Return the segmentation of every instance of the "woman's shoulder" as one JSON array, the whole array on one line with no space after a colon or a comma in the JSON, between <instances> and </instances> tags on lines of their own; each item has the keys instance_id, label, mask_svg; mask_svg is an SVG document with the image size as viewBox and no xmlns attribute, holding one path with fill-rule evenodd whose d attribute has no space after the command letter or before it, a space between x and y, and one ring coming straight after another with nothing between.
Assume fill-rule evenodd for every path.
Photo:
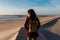
<instances>
[{"instance_id":1,"label":"woman's shoulder","mask_svg":"<svg viewBox=\"0 0 60 40\"><path fill-rule=\"evenodd\" d=\"M29 20L29 17L27 15L26 20Z\"/></svg>"},{"instance_id":2,"label":"woman's shoulder","mask_svg":"<svg viewBox=\"0 0 60 40\"><path fill-rule=\"evenodd\" d=\"M39 20L37 16L36 19L37 20Z\"/></svg>"}]
</instances>

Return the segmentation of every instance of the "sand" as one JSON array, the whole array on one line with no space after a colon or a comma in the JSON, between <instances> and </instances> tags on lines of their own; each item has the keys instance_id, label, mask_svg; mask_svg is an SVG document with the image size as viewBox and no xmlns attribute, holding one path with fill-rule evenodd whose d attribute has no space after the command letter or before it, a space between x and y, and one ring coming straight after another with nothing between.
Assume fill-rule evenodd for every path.
<instances>
[{"instance_id":1,"label":"sand","mask_svg":"<svg viewBox=\"0 0 60 40\"><path fill-rule=\"evenodd\" d=\"M0 20L0 40L15 40L16 36L17 38L18 32L22 26L23 27L24 27L25 19L17 18L16 19L4 20ZM58 16L54 16L50 17L39 17L39 18L41 25L42 25L54 19L58 18Z\"/></svg>"}]
</instances>

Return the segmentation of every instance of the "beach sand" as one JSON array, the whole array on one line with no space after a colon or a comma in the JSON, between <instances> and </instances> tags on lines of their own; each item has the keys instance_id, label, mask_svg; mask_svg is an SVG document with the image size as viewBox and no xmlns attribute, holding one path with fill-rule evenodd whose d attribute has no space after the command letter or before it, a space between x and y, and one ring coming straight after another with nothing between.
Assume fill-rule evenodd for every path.
<instances>
[{"instance_id":1,"label":"beach sand","mask_svg":"<svg viewBox=\"0 0 60 40\"><path fill-rule=\"evenodd\" d=\"M18 32L22 26L23 27L24 27L25 19L17 18L16 19L4 20L0 20L0 40L15 40L16 36L17 38ZM41 25L42 25L54 19L58 18L58 16L51 16L47 17L38 17L40 21Z\"/></svg>"}]
</instances>

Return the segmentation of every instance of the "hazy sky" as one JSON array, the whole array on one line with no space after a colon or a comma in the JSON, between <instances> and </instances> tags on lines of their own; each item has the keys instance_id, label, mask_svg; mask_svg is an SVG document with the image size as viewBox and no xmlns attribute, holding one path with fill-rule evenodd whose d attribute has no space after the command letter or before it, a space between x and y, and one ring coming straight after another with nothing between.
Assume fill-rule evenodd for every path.
<instances>
[{"instance_id":1,"label":"hazy sky","mask_svg":"<svg viewBox=\"0 0 60 40\"><path fill-rule=\"evenodd\" d=\"M27 14L27 10L32 8L33 9L35 10L36 14L45 15L59 15L60 13L60 0L0 0L0 15L23 15Z\"/></svg>"}]
</instances>

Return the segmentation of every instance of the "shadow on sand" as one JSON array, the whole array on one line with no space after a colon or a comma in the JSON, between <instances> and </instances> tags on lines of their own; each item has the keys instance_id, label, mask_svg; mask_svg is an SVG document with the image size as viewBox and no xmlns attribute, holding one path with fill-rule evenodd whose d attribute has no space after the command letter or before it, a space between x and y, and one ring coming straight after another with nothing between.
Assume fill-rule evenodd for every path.
<instances>
[{"instance_id":1,"label":"shadow on sand","mask_svg":"<svg viewBox=\"0 0 60 40\"><path fill-rule=\"evenodd\" d=\"M60 35L58 35L54 33L50 32L46 30L41 30L43 31L40 31L43 36L48 40L60 40Z\"/></svg>"},{"instance_id":2,"label":"shadow on sand","mask_svg":"<svg viewBox=\"0 0 60 40\"><path fill-rule=\"evenodd\" d=\"M44 30L44 29L52 26L55 25L58 20L59 19L54 19L56 20L53 20L49 22L42 25L41 26L39 29L40 30Z\"/></svg>"},{"instance_id":3,"label":"shadow on sand","mask_svg":"<svg viewBox=\"0 0 60 40\"><path fill-rule=\"evenodd\" d=\"M39 28L39 32L48 40L60 40L60 35L47 31L49 30L44 30L44 29L52 26L55 25L58 20L59 19L55 19L55 20L49 22L43 25Z\"/></svg>"},{"instance_id":4,"label":"shadow on sand","mask_svg":"<svg viewBox=\"0 0 60 40\"><path fill-rule=\"evenodd\" d=\"M39 29L39 33L42 35L44 35L39 37L40 39L37 40L60 40L60 35L58 35L54 33L50 32L47 30L44 29L52 26L55 25L58 20L59 19L55 19L45 24L41 25L41 27ZM19 31L19 32L17 36L16 40L26 40L26 33L25 35L26 31L24 28L21 28ZM43 39L44 36L46 39Z\"/></svg>"}]
</instances>

